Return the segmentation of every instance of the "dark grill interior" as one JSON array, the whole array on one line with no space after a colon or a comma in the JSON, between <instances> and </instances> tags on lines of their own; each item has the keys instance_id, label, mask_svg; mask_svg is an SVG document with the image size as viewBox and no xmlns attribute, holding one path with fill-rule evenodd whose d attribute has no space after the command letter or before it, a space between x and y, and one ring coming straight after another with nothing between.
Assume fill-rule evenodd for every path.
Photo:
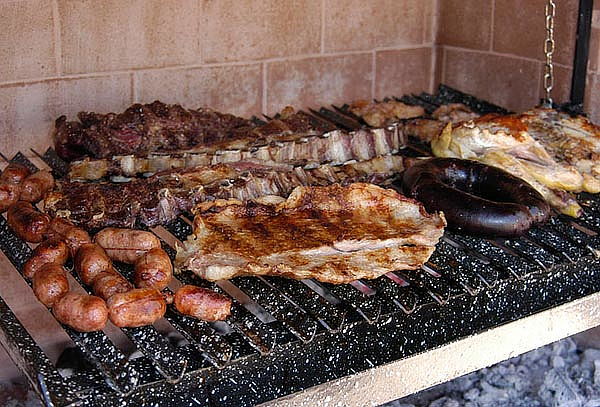
<instances>
[{"instance_id":1,"label":"dark grill interior","mask_svg":"<svg viewBox=\"0 0 600 407\"><path fill-rule=\"evenodd\" d=\"M447 232L428 263L420 271L391 273L388 277L346 285L334 285L269 277L234 278L230 283L216 285L187 274L176 276L180 282L194 284L229 293L241 291L251 304L246 307L235 301L231 318L224 324L211 324L180 315L170 309L164 317L185 339L187 344L178 347L153 326L122 330L143 356L130 360L103 332L81 333L64 328L90 365L67 378L63 378L0 297L0 341L49 405L67 405L77 401L84 405L193 405L238 406L253 405L436 347L454 340L590 294L600 290L600 263L596 257L600 248L600 198L582 193L580 199L586 213L577 220L558 215L542 227L533 228L523 238L488 240ZM480 113L506 112L501 108L443 86L435 96L427 94L404 96L397 100L424 106L429 113L442 103L461 102ZM4 218L0 216L0 248L19 272L33 250L9 229ZM311 111L315 120L325 120L347 131L362 126L360 119L347 112L347 105ZM189 216L180 218L160 231L183 241L192 231ZM65 174L67 166L50 149L40 156L59 176ZM404 154L423 155L427 148L412 142ZM11 160L34 165L20 152ZM131 268L120 268L122 274L131 278ZM165 247L172 257L175 251L164 241ZM256 312L261 307L267 314Z\"/></svg>"}]
</instances>

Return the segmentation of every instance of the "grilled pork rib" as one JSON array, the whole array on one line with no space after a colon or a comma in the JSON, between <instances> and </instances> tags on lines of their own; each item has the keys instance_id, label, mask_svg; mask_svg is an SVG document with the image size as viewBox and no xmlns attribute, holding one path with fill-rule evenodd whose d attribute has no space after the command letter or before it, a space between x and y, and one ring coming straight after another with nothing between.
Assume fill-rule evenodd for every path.
<instances>
[{"instance_id":1,"label":"grilled pork rib","mask_svg":"<svg viewBox=\"0 0 600 407\"><path fill-rule=\"evenodd\" d=\"M323 187L297 187L287 199L277 203L261 203L232 200L199 205L195 210L194 233L178 250L175 264L178 269L190 270L202 278L213 281L248 275L270 275L301 279L311 278L330 283L346 283L362 278L375 278L394 270L418 269L431 255L446 226L443 214L428 214L419 202L374 185L357 183L346 186L334 185Z\"/></svg>"},{"instance_id":2,"label":"grilled pork rib","mask_svg":"<svg viewBox=\"0 0 600 407\"><path fill-rule=\"evenodd\" d=\"M354 162L339 166L324 165L311 169L278 164L251 161L197 167L189 169L163 172L148 178L135 179L127 183L86 183L65 181L57 183L58 188L47 196L44 202L45 211L54 216L64 217L87 229L94 229L111 226L124 227L134 227L137 222L150 226L169 223L181 213L190 210L196 203L218 199L251 199L266 195L277 195L286 196L298 185L328 185L332 183L369 182L381 182L403 169L403 157L390 155L360 162Z\"/></svg>"},{"instance_id":3,"label":"grilled pork rib","mask_svg":"<svg viewBox=\"0 0 600 407\"><path fill-rule=\"evenodd\" d=\"M503 169L525 180L538 190L551 205L562 213L575 217L580 215L581 208L575 199L569 192L579 192L584 191L595 193L600 191L600 167L598 160L600 133L599 128L582 117L571 118L564 114L551 110L537 109L518 115L499 116L488 115L476 120L459 124L452 127L448 125L441 134L433 139L431 145L435 156L474 159Z\"/></svg>"}]
</instances>

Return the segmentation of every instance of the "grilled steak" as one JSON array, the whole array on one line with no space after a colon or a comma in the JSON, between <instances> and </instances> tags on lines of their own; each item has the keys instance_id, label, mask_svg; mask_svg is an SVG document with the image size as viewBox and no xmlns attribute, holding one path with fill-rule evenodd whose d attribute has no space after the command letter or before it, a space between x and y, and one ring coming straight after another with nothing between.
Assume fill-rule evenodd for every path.
<instances>
[{"instance_id":1,"label":"grilled steak","mask_svg":"<svg viewBox=\"0 0 600 407\"><path fill-rule=\"evenodd\" d=\"M323 187L297 187L287 199L277 203L261 203L232 200L199 205L195 210L194 233L178 250L175 264L177 268L190 270L202 278L214 281L248 275L272 275L299 279L314 278L322 282L346 283L362 278L375 278L390 271L417 269L429 258L446 225L443 214L428 214L419 202L374 185L357 183L346 186L334 185Z\"/></svg>"},{"instance_id":2,"label":"grilled steak","mask_svg":"<svg viewBox=\"0 0 600 407\"><path fill-rule=\"evenodd\" d=\"M275 133L261 136L254 135L198 147L183 153L161 154L154 154L143 157L129 156L119 156L104 160L85 160L72 163L69 175L71 179L84 180L94 180L109 176L132 176L143 173L150 173L177 168L186 168L203 165L251 160L255 159L299 166L303 165L328 164L337 165L352 160L367 160L377 156L396 153L403 145L402 134L396 129L364 129L349 133L337 130L321 134L317 132L308 133L294 132Z\"/></svg>"},{"instance_id":3,"label":"grilled steak","mask_svg":"<svg viewBox=\"0 0 600 407\"><path fill-rule=\"evenodd\" d=\"M380 182L403 169L402 157L392 155L338 166L323 165L312 169L306 169L273 163L250 161L196 167L191 169L167 171L148 178L135 179L127 183L86 183L65 181L57 183L58 188L47 196L44 202L45 211L54 216L64 217L87 229L95 229L109 226L132 227L138 222L150 226L167 223L173 220L181 213L190 210L196 203L222 198L252 199L265 195L276 195L287 196L294 187L301 185L327 185L337 182Z\"/></svg>"},{"instance_id":4,"label":"grilled steak","mask_svg":"<svg viewBox=\"0 0 600 407\"><path fill-rule=\"evenodd\" d=\"M600 191L599 134L598 128L582 117L571 118L564 114L552 110L536 109L522 114L502 116L488 115L475 120L448 127L430 143L435 156L474 159L503 169L525 180L538 190L551 205L559 211L570 216L579 216L581 208L575 199L569 192L579 192L584 191L596 193Z\"/></svg>"}]
</instances>

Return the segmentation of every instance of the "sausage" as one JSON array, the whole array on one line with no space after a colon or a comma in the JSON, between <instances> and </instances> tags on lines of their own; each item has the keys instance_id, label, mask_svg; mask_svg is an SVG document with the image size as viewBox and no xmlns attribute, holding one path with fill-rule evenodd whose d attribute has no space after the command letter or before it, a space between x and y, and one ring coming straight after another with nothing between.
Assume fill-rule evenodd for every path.
<instances>
[{"instance_id":1,"label":"sausage","mask_svg":"<svg viewBox=\"0 0 600 407\"><path fill-rule=\"evenodd\" d=\"M22 182L25 178L31 174L31 171L25 166L21 164L17 163L10 163L2 172L0 175L0 182L5 182L14 184L18 184Z\"/></svg>"},{"instance_id":2,"label":"sausage","mask_svg":"<svg viewBox=\"0 0 600 407\"><path fill-rule=\"evenodd\" d=\"M47 263L55 263L61 266L65 264L69 255L69 251L65 242L58 238L54 237L44 241L37 246L34 250L31 258L28 259L23 268L23 273L27 278L32 279L37 270L38 270Z\"/></svg>"},{"instance_id":3,"label":"sausage","mask_svg":"<svg viewBox=\"0 0 600 407\"><path fill-rule=\"evenodd\" d=\"M0 175L0 212L4 212L18 201L22 190L21 182L30 174L30 170L23 165L16 163L10 163Z\"/></svg>"},{"instance_id":4,"label":"sausage","mask_svg":"<svg viewBox=\"0 0 600 407\"><path fill-rule=\"evenodd\" d=\"M191 285L184 285L176 291L174 298L174 304L176 308L180 313L206 321L217 321L224 320L231 314L231 300L227 297L211 290Z\"/></svg>"},{"instance_id":5,"label":"sausage","mask_svg":"<svg viewBox=\"0 0 600 407\"><path fill-rule=\"evenodd\" d=\"M22 200L33 203L38 202L54 187L54 178L50 172L46 170L42 170L30 175L26 178L25 178L21 184L21 189L20 200Z\"/></svg>"},{"instance_id":6,"label":"sausage","mask_svg":"<svg viewBox=\"0 0 600 407\"><path fill-rule=\"evenodd\" d=\"M57 301L52 308L53 314L58 321L80 332L89 332L102 330L106 324L108 317L108 309L105 301L98 297L80 293L69 292Z\"/></svg>"},{"instance_id":7,"label":"sausage","mask_svg":"<svg viewBox=\"0 0 600 407\"><path fill-rule=\"evenodd\" d=\"M39 212L29 202L19 201L10 207L7 213L7 220L9 225L16 234L22 239L28 242L33 242L37 243L41 242L48 228L50 221L49 215Z\"/></svg>"},{"instance_id":8,"label":"sausage","mask_svg":"<svg viewBox=\"0 0 600 407\"><path fill-rule=\"evenodd\" d=\"M47 263L35 273L33 277L33 287L34 293L40 302L44 304L47 307L51 307L61 298L69 292L69 284L65 270L62 265L54 263Z\"/></svg>"},{"instance_id":9,"label":"sausage","mask_svg":"<svg viewBox=\"0 0 600 407\"><path fill-rule=\"evenodd\" d=\"M550 208L541 195L526 182L501 169L473 161L450 158L435 158L427 160L422 160L406 170L403 175L401 187L404 193L422 202L428 211L443 211L448 223L449 228L472 234L511 237L518 236L526 232L533 224L544 222L550 214Z\"/></svg>"},{"instance_id":10,"label":"sausage","mask_svg":"<svg viewBox=\"0 0 600 407\"><path fill-rule=\"evenodd\" d=\"M95 295L106 300L107 300L114 295L120 293L124 293L133 289L132 285L122 276L117 272L113 270L108 271L104 271L97 275L94 280L92 289Z\"/></svg>"},{"instance_id":11,"label":"sausage","mask_svg":"<svg viewBox=\"0 0 600 407\"><path fill-rule=\"evenodd\" d=\"M135 263L134 274L134 283L136 287L141 288L147 287L156 289L160 291L167 287L172 278L173 272L173 267L170 259L167 253L162 248L154 248L143 254Z\"/></svg>"},{"instance_id":12,"label":"sausage","mask_svg":"<svg viewBox=\"0 0 600 407\"><path fill-rule=\"evenodd\" d=\"M91 239L88 233L84 230L76 226L67 219L56 217L51 220L46 236L48 238L56 237L65 241L70 250L72 258L74 257L80 246L85 243L91 243Z\"/></svg>"},{"instance_id":13,"label":"sausage","mask_svg":"<svg viewBox=\"0 0 600 407\"><path fill-rule=\"evenodd\" d=\"M119 293L110 297L107 301L109 312L109 317L112 323L118 327L137 327L151 324L162 317L166 310L166 304L162 295L158 290L150 288L142 288L138 289L134 289L125 293Z\"/></svg>"},{"instance_id":14,"label":"sausage","mask_svg":"<svg viewBox=\"0 0 600 407\"><path fill-rule=\"evenodd\" d=\"M74 259L74 267L84 284L91 286L94 284L94 280L103 272L112 271L113 267L112 262L102 247L94 243L88 243L82 245L77 252Z\"/></svg>"},{"instance_id":15,"label":"sausage","mask_svg":"<svg viewBox=\"0 0 600 407\"><path fill-rule=\"evenodd\" d=\"M114 260L132 264L136 261L139 256L152 249L161 247L160 241L153 233L145 231L131 229L111 228L105 228L96 234L94 241L105 249L110 258Z\"/></svg>"}]
</instances>

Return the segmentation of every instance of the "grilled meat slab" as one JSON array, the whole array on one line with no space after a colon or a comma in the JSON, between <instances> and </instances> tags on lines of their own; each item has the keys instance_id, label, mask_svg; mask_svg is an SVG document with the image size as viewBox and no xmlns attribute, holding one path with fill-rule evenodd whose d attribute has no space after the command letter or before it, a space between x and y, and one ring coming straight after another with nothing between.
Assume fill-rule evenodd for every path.
<instances>
[{"instance_id":1,"label":"grilled meat slab","mask_svg":"<svg viewBox=\"0 0 600 407\"><path fill-rule=\"evenodd\" d=\"M188 211L199 202L230 198L249 199L267 195L287 196L297 185L328 185L332 183L369 182L381 182L403 169L403 157L390 155L359 162L353 162L338 166L323 165L310 169L268 162L248 161L197 167L160 173L148 178L139 178L126 183L112 183L108 182L88 183L65 181L57 183L57 189L49 194L44 201L44 210L52 215L67 218L76 224L89 230L111 226L120 227L133 227L138 223L150 226L169 223L183 212Z\"/></svg>"},{"instance_id":2,"label":"grilled meat slab","mask_svg":"<svg viewBox=\"0 0 600 407\"><path fill-rule=\"evenodd\" d=\"M554 110L536 109L522 114L505 116L489 115L453 126L448 125L431 143L432 149L436 156L472 159L502 168L516 176L525 180L540 192L552 207L565 214L576 217L580 214L581 208L570 192L587 192L596 193L600 191L600 184L598 156L598 128L583 118L571 118Z\"/></svg>"},{"instance_id":3,"label":"grilled meat slab","mask_svg":"<svg viewBox=\"0 0 600 407\"><path fill-rule=\"evenodd\" d=\"M382 127L388 124L396 122L401 119L405 119L423 116L425 112L424 108L420 106L408 105L401 102L392 100L384 102L371 102L364 100L359 100L351 103L349 110L355 115L360 117L368 124L373 127Z\"/></svg>"},{"instance_id":4,"label":"grilled meat slab","mask_svg":"<svg viewBox=\"0 0 600 407\"><path fill-rule=\"evenodd\" d=\"M405 197L392 190L387 190L371 184L355 183L344 187L336 184L324 187L297 187L287 199L277 203L242 202L238 200L221 201L200 205L195 209L194 234L177 250L176 268L190 270L202 278L213 281L251 275L271 275L300 279L311 278L330 283L346 283L363 278L375 278L393 270L409 270L419 268L430 257L446 225L443 214L428 214L420 203Z\"/></svg>"}]
</instances>

